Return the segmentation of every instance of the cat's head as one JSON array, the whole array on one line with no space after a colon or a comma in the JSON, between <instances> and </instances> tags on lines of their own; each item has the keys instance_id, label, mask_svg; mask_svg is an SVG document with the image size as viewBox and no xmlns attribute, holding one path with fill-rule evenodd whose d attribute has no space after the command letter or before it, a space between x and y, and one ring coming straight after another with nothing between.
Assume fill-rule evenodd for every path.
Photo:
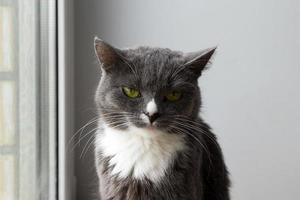
<instances>
[{"instance_id":1,"label":"cat's head","mask_svg":"<svg viewBox=\"0 0 300 200\"><path fill-rule=\"evenodd\" d=\"M180 52L162 48L141 47L134 49L121 50L114 47L97 38L95 40L95 50L100 63L102 73L101 78L96 94L96 103L99 109L100 116L107 125L119 129L125 129L129 126L135 126L139 128L146 128L170 131L174 127L178 127L178 123L184 119L188 120L192 120L197 117L201 103L200 91L198 85L197 80L208 63L216 48L207 49L199 52L185 54Z\"/></svg>"}]
</instances>

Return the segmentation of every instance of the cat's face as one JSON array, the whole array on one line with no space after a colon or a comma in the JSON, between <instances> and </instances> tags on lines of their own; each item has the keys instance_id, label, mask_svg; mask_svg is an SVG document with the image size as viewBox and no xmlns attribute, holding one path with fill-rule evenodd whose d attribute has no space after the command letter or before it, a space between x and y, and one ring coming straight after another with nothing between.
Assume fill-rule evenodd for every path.
<instances>
[{"instance_id":1,"label":"cat's face","mask_svg":"<svg viewBox=\"0 0 300 200\"><path fill-rule=\"evenodd\" d=\"M207 50L201 53L185 55L179 52L175 52L168 49L151 48L143 47L131 50L119 50L112 47L100 40L96 40L95 44L97 54L100 61L102 72L102 76L96 94L96 102L99 109L100 115L107 125L119 129L125 129L130 126L134 126L139 128L158 129L170 132L179 131L180 124L187 120L196 118L198 113L201 102L200 93L196 79L200 76L201 72L209 60L214 50Z\"/></svg>"}]
</instances>

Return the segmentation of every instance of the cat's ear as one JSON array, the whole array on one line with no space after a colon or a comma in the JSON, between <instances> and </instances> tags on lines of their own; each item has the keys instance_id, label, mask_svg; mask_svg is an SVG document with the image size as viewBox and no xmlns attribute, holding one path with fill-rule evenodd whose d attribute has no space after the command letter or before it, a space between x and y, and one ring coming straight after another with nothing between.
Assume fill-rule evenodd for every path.
<instances>
[{"instance_id":1,"label":"cat's ear","mask_svg":"<svg viewBox=\"0 0 300 200\"><path fill-rule=\"evenodd\" d=\"M106 71L110 70L113 66L119 62L121 58L120 55L120 50L110 45L97 37L95 37L94 41L94 45L95 51L102 68L103 69Z\"/></svg>"},{"instance_id":2,"label":"cat's ear","mask_svg":"<svg viewBox=\"0 0 300 200\"><path fill-rule=\"evenodd\" d=\"M206 49L199 52L195 52L186 54L185 57L186 62L184 65L187 67L198 77L200 76L202 72L207 66L217 47L213 47L213 48Z\"/></svg>"}]
</instances>

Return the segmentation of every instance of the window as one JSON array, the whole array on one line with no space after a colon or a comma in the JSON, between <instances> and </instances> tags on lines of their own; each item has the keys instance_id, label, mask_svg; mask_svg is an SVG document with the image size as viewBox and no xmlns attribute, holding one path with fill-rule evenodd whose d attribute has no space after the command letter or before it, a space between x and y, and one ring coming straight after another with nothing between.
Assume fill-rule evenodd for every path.
<instances>
[{"instance_id":1,"label":"window","mask_svg":"<svg viewBox=\"0 0 300 200\"><path fill-rule=\"evenodd\" d=\"M55 47L55 1L29 0L0 0L0 200L38 200L55 199L56 191L56 118Z\"/></svg>"}]
</instances>

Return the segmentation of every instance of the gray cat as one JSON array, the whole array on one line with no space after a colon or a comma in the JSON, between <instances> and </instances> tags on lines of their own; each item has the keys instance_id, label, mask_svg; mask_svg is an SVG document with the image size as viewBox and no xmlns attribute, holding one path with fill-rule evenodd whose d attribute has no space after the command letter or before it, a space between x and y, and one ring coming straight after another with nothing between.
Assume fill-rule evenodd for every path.
<instances>
[{"instance_id":1,"label":"gray cat","mask_svg":"<svg viewBox=\"0 0 300 200\"><path fill-rule=\"evenodd\" d=\"M99 189L101 200L229 200L229 181L228 174L220 147L215 136L210 130L209 126L199 117L201 98L197 80L208 63L216 48L214 48L195 53L184 54L180 52L162 48L141 47L134 49L119 50L97 38L95 38L95 50L101 65L101 79L96 92L95 100L98 108L99 120L98 125L99 130L96 134L95 151L97 173L99 177Z\"/></svg>"}]
</instances>

